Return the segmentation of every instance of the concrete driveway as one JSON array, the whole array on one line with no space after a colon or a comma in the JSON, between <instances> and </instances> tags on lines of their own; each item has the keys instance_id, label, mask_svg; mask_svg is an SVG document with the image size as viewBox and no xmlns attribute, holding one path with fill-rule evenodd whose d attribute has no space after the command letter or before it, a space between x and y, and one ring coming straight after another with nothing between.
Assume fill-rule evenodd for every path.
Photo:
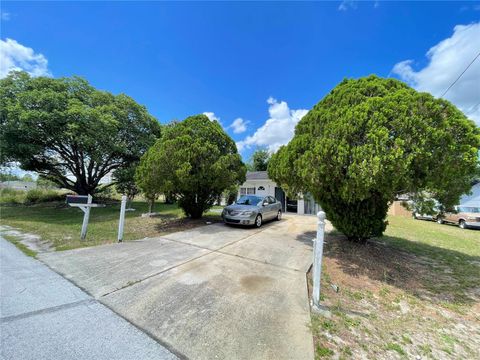
<instances>
[{"instance_id":1,"label":"concrete driveway","mask_svg":"<svg viewBox=\"0 0 480 360\"><path fill-rule=\"evenodd\" d=\"M179 354L191 359L313 359L313 341L309 329L310 317L305 274L312 262L311 240L314 236L316 217L286 216L282 221L265 224L261 229L232 228L219 223L161 237L62 252L39 254L41 260L91 294L101 302Z\"/></svg>"}]
</instances>

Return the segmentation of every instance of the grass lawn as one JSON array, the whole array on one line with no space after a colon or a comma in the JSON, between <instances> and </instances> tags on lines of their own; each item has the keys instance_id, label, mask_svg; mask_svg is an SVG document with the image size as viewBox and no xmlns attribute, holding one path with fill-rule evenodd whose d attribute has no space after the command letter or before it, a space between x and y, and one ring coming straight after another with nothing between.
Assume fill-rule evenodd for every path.
<instances>
[{"instance_id":1,"label":"grass lawn","mask_svg":"<svg viewBox=\"0 0 480 360\"><path fill-rule=\"evenodd\" d=\"M480 230L463 230L458 227L400 217L390 217L388 227L384 236L362 245L348 242L341 235L333 233L326 236L322 295L323 303L330 312L330 317L312 315L312 330L314 334L317 358L434 359L471 359L480 357ZM340 289L337 293L331 285L338 285Z\"/></svg>"},{"instance_id":2,"label":"grass lawn","mask_svg":"<svg viewBox=\"0 0 480 360\"><path fill-rule=\"evenodd\" d=\"M39 235L43 241L47 241L57 250L64 250L115 242L117 238L120 204L116 203L103 208L93 208L90 213L90 218L86 240L80 240L80 233L83 217L83 213L80 209L69 207L59 202L26 206L22 205L16 206L8 206L2 205L0 209L0 223L14 228L22 232ZM143 218L139 216L149 210L146 203L142 201L137 201L130 206L137 210L133 212L126 212L126 218L124 230L124 241L159 236L166 233L204 224L206 220L213 221L221 220L218 213L208 213L206 218L199 220L192 220L185 218L181 210L175 205L160 203L155 204L154 211L160 213L159 217ZM10 240L18 242L18 238L6 235Z\"/></svg>"}]
</instances>

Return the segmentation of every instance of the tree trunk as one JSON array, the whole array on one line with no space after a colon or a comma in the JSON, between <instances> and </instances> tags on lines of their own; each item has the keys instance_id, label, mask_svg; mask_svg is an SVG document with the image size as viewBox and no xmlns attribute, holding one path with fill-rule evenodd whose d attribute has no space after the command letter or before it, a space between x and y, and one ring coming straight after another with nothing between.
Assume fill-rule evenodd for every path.
<instances>
[{"instance_id":1,"label":"tree trunk","mask_svg":"<svg viewBox=\"0 0 480 360\"><path fill-rule=\"evenodd\" d=\"M149 213L152 213L154 205L155 200L154 198L150 198L149 201Z\"/></svg>"},{"instance_id":2,"label":"tree trunk","mask_svg":"<svg viewBox=\"0 0 480 360\"><path fill-rule=\"evenodd\" d=\"M195 211L191 213L190 216L193 219L198 219L202 218L203 213L201 212Z\"/></svg>"},{"instance_id":3,"label":"tree trunk","mask_svg":"<svg viewBox=\"0 0 480 360\"><path fill-rule=\"evenodd\" d=\"M347 240L357 243L364 244L367 242L368 238L364 237L352 236L347 236Z\"/></svg>"},{"instance_id":4,"label":"tree trunk","mask_svg":"<svg viewBox=\"0 0 480 360\"><path fill-rule=\"evenodd\" d=\"M127 197L127 201L126 206L127 208L131 208L133 201L135 197L135 195L128 194L126 195Z\"/></svg>"}]
</instances>

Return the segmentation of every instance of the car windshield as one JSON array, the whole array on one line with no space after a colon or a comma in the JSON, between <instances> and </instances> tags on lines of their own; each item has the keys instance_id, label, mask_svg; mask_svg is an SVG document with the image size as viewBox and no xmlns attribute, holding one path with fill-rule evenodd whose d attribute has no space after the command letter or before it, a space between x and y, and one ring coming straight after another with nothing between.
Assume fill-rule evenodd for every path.
<instances>
[{"instance_id":1,"label":"car windshield","mask_svg":"<svg viewBox=\"0 0 480 360\"><path fill-rule=\"evenodd\" d=\"M241 196L236 202L236 204L241 205L256 205L263 200L261 198L257 196L249 195L245 195L247 196Z\"/></svg>"}]
</instances>

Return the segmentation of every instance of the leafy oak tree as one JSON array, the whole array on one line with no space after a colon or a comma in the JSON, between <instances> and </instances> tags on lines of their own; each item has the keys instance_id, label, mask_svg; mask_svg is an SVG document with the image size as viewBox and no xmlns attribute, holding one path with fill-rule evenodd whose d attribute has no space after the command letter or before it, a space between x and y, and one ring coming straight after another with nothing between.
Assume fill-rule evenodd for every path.
<instances>
[{"instance_id":1,"label":"leafy oak tree","mask_svg":"<svg viewBox=\"0 0 480 360\"><path fill-rule=\"evenodd\" d=\"M95 192L101 179L111 172L136 162L160 134L160 125L145 109L131 98L123 94L115 96L107 92L96 90L86 80L77 77L67 78L30 77L26 72L13 72L0 81L0 163L19 162L21 169L35 171L61 187L72 190L80 194L91 194Z\"/></svg>"},{"instance_id":2,"label":"leafy oak tree","mask_svg":"<svg viewBox=\"0 0 480 360\"><path fill-rule=\"evenodd\" d=\"M271 155L267 149L258 148L252 155L250 163L247 166L249 171L266 171L268 167L268 163Z\"/></svg>"},{"instance_id":3,"label":"leafy oak tree","mask_svg":"<svg viewBox=\"0 0 480 360\"><path fill-rule=\"evenodd\" d=\"M270 161L268 174L290 192L310 192L325 211L334 226L351 240L362 241L382 234L386 227L386 216L389 205L399 194L426 192L447 208L455 204L463 193L468 192L477 166L480 141L479 130L474 123L448 101L436 98L426 93L420 93L397 80L371 76L355 80L344 80L313 108L297 125L294 137L288 145L280 148Z\"/></svg>"},{"instance_id":4,"label":"leafy oak tree","mask_svg":"<svg viewBox=\"0 0 480 360\"><path fill-rule=\"evenodd\" d=\"M246 170L234 142L224 131L218 122L209 120L204 114L189 117L183 121L165 127L161 138L148 151L141 159L136 178L140 188L151 193L168 193L174 196L187 216L198 218L213 205L218 197L227 189L233 185L238 185L244 182Z\"/></svg>"}]
</instances>

